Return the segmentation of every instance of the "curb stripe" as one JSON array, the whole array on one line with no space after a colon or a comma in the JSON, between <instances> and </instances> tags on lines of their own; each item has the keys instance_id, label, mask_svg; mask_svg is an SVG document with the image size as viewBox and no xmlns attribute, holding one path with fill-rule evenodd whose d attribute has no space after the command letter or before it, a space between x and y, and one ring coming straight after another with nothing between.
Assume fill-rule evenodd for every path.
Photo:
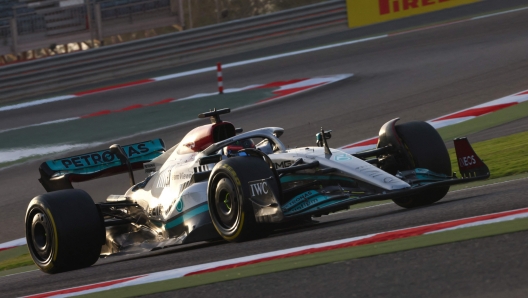
<instances>
[{"instance_id":1,"label":"curb stripe","mask_svg":"<svg viewBox=\"0 0 528 298\"><path fill-rule=\"evenodd\" d=\"M374 137L374 138L369 139L356 143L342 147L342 149L346 149L356 147L372 146L377 144L378 140L378 137Z\"/></svg>"},{"instance_id":2,"label":"curb stripe","mask_svg":"<svg viewBox=\"0 0 528 298\"><path fill-rule=\"evenodd\" d=\"M292 95L298 93L310 90L321 86L326 84L328 83L322 83L318 84L304 87L301 87L284 90L278 90L273 92L274 94L278 94L276 96L266 99L260 101L257 103L261 103L274 100L280 98Z\"/></svg>"},{"instance_id":3,"label":"curb stripe","mask_svg":"<svg viewBox=\"0 0 528 298\"><path fill-rule=\"evenodd\" d=\"M3 243L0 244L0 251L3 250L5 250L17 247L24 245L26 245L26 238L21 238L19 239L18 239Z\"/></svg>"},{"instance_id":4,"label":"curb stripe","mask_svg":"<svg viewBox=\"0 0 528 298\"><path fill-rule=\"evenodd\" d=\"M504 97L481 104L453 113L449 114L427 121L430 124L436 129L438 129L470 120L480 116L495 112L521 103L528 101L528 89L515 94ZM377 143L378 137L375 137L347 145L340 148L350 154L374 148Z\"/></svg>"},{"instance_id":5,"label":"curb stripe","mask_svg":"<svg viewBox=\"0 0 528 298\"><path fill-rule=\"evenodd\" d=\"M134 86L140 85L153 82L155 81L152 79L143 79L145 80L140 80L116 85L105 87L95 89L81 92L75 93L73 95L78 97L102 92L107 91Z\"/></svg>"},{"instance_id":6,"label":"curb stripe","mask_svg":"<svg viewBox=\"0 0 528 298\"><path fill-rule=\"evenodd\" d=\"M77 287L67 289L69 296L73 296L136 285L144 284L206 273L218 271L260 263L268 261L293 257L338 249L364 245L418 236L458 228L508 221L528 217L528 208L513 210L443 222L379 233L322 243L264 253L250 256L180 268L131 277L128 280L122 279L106 282L92 284L87 286ZM63 290L26 297L56 297L61 294ZM110 286L104 283L112 283Z\"/></svg>"},{"instance_id":7,"label":"curb stripe","mask_svg":"<svg viewBox=\"0 0 528 298\"><path fill-rule=\"evenodd\" d=\"M76 293L80 291L86 291L119 284L137 279L147 275L138 276L126 278L105 282L92 284L79 287L74 287L66 289L56 291L52 291L40 294L33 295L25 297L37 298L50 297L61 295Z\"/></svg>"},{"instance_id":8,"label":"curb stripe","mask_svg":"<svg viewBox=\"0 0 528 298\"><path fill-rule=\"evenodd\" d=\"M510 103L497 105L493 106L478 108L474 108L446 116L432 120L432 121L436 122L444 120L460 118L465 117L476 117L493 112L497 111L501 109L508 107L519 104L516 102L512 103Z\"/></svg>"}]
</instances>

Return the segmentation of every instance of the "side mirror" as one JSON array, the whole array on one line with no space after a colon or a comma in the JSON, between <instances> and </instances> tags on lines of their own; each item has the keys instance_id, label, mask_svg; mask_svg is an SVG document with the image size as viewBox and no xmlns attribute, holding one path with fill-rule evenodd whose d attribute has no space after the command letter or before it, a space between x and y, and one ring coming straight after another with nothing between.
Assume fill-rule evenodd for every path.
<instances>
[{"instance_id":1,"label":"side mirror","mask_svg":"<svg viewBox=\"0 0 528 298\"><path fill-rule=\"evenodd\" d=\"M324 131L324 135L325 139L329 139L331 138L331 134L332 130L327 130L329 131Z\"/></svg>"},{"instance_id":2,"label":"side mirror","mask_svg":"<svg viewBox=\"0 0 528 298\"><path fill-rule=\"evenodd\" d=\"M322 147L324 147L325 151L325 154L330 155L332 154L329 148L327 143L327 139L330 139L332 130L324 131L322 127L320 132L316 134L316 142L317 146Z\"/></svg>"}]
</instances>

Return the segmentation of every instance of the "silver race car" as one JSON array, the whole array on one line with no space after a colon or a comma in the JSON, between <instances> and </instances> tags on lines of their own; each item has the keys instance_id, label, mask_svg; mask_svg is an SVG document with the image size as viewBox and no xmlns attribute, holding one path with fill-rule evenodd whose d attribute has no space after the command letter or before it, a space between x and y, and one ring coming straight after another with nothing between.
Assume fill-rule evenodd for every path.
<instances>
[{"instance_id":1,"label":"silver race car","mask_svg":"<svg viewBox=\"0 0 528 298\"><path fill-rule=\"evenodd\" d=\"M39 169L41 176L39 180L47 192L34 198L27 209L25 225L27 242L32 258L41 270L50 274L90 266L102 255L134 253L193 242L220 239L236 242L249 240L266 236L279 226L283 227L348 208L357 203L391 199L400 207L411 208L432 204L443 198L451 185L490 177L488 168L475 153L466 138L455 139L455 143L461 178L452 173L450 159L444 143L435 129L425 122L412 122L396 125L397 118L381 126L377 148L352 155L327 146L331 133L322 129L316 136L318 146L289 149L278 139L285 130L277 127L267 127L243 133L232 124L221 120L220 115L230 112L228 108L199 114L199 118L210 118L211 123L191 130L179 143L166 151L161 138L126 146L113 145L106 150L44 162ZM95 204L89 194L79 189L73 189L72 182L80 182L128 172L131 186L124 194L110 195L102 202ZM145 180L136 184L133 170L144 169L148 174Z\"/></svg>"}]
</instances>

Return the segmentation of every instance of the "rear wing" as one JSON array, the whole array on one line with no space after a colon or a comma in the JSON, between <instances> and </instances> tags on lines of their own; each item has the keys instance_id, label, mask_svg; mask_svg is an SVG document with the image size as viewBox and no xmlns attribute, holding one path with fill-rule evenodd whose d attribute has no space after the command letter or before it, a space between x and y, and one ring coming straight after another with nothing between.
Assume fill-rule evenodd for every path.
<instances>
[{"instance_id":1,"label":"rear wing","mask_svg":"<svg viewBox=\"0 0 528 298\"><path fill-rule=\"evenodd\" d=\"M104 150L45 162L40 165L39 170L41 177L39 181L48 192L63 189L73 188L72 182L81 182L128 172L127 164L122 164L120 160L108 149ZM164 153L165 149L164 143L162 139L157 139L124 146L122 147L130 161L133 170L138 170L143 168L143 163L148 162Z\"/></svg>"}]
</instances>

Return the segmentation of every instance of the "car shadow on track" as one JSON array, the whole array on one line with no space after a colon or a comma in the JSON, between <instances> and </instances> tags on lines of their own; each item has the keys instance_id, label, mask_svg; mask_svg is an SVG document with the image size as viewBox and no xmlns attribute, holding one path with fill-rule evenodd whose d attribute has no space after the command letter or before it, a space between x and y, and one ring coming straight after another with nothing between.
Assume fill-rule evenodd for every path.
<instances>
[{"instance_id":1,"label":"car shadow on track","mask_svg":"<svg viewBox=\"0 0 528 298\"><path fill-rule=\"evenodd\" d=\"M297 225L293 227L289 227L281 229L275 231L272 236L282 236L301 232L310 231L331 227L336 226L359 222L367 220L379 218L401 213L407 210L392 210L392 211L377 213L379 214L364 216L356 216L348 218L339 218L334 220L328 221L322 221L312 220L311 222L304 225Z\"/></svg>"},{"instance_id":2,"label":"car shadow on track","mask_svg":"<svg viewBox=\"0 0 528 298\"><path fill-rule=\"evenodd\" d=\"M282 236L301 232L310 231L331 227L338 226L366 221L380 218L384 218L388 216L410 213L427 209L444 206L445 207L449 206L454 203L459 203L462 201L483 197L489 194L481 194L483 195L463 196L465 197L438 202L432 205L409 209L404 209L404 208L378 212L367 209L369 214L365 215L359 213L361 209L352 210L352 212L343 212L342 215L338 213L333 215L339 215L344 216L349 213L348 218L337 218L333 220L329 217L323 217L319 220L317 219L307 220L303 223L299 223L294 226L287 227L276 230L271 236ZM390 205L389 208L395 207L395 205ZM376 212L375 215L371 212Z\"/></svg>"},{"instance_id":3,"label":"car shadow on track","mask_svg":"<svg viewBox=\"0 0 528 298\"><path fill-rule=\"evenodd\" d=\"M478 199L482 199L486 197L493 196L495 195L492 193L486 193L488 194L471 195L453 198L452 199L442 200L430 206L426 206L415 209L419 209L426 208L436 206L450 206L451 204L460 203L467 200Z\"/></svg>"},{"instance_id":4,"label":"car shadow on track","mask_svg":"<svg viewBox=\"0 0 528 298\"><path fill-rule=\"evenodd\" d=\"M213 241L205 242L201 242L179 245L172 246L159 249L142 253L130 255L120 255L105 257L107 258L101 258L101 260L95 264L100 265L112 263L126 262L128 261L159 256L168 254L177 253L210 247L228 243L225 241L220 239Z\"/></svg>"}]
</instances>

